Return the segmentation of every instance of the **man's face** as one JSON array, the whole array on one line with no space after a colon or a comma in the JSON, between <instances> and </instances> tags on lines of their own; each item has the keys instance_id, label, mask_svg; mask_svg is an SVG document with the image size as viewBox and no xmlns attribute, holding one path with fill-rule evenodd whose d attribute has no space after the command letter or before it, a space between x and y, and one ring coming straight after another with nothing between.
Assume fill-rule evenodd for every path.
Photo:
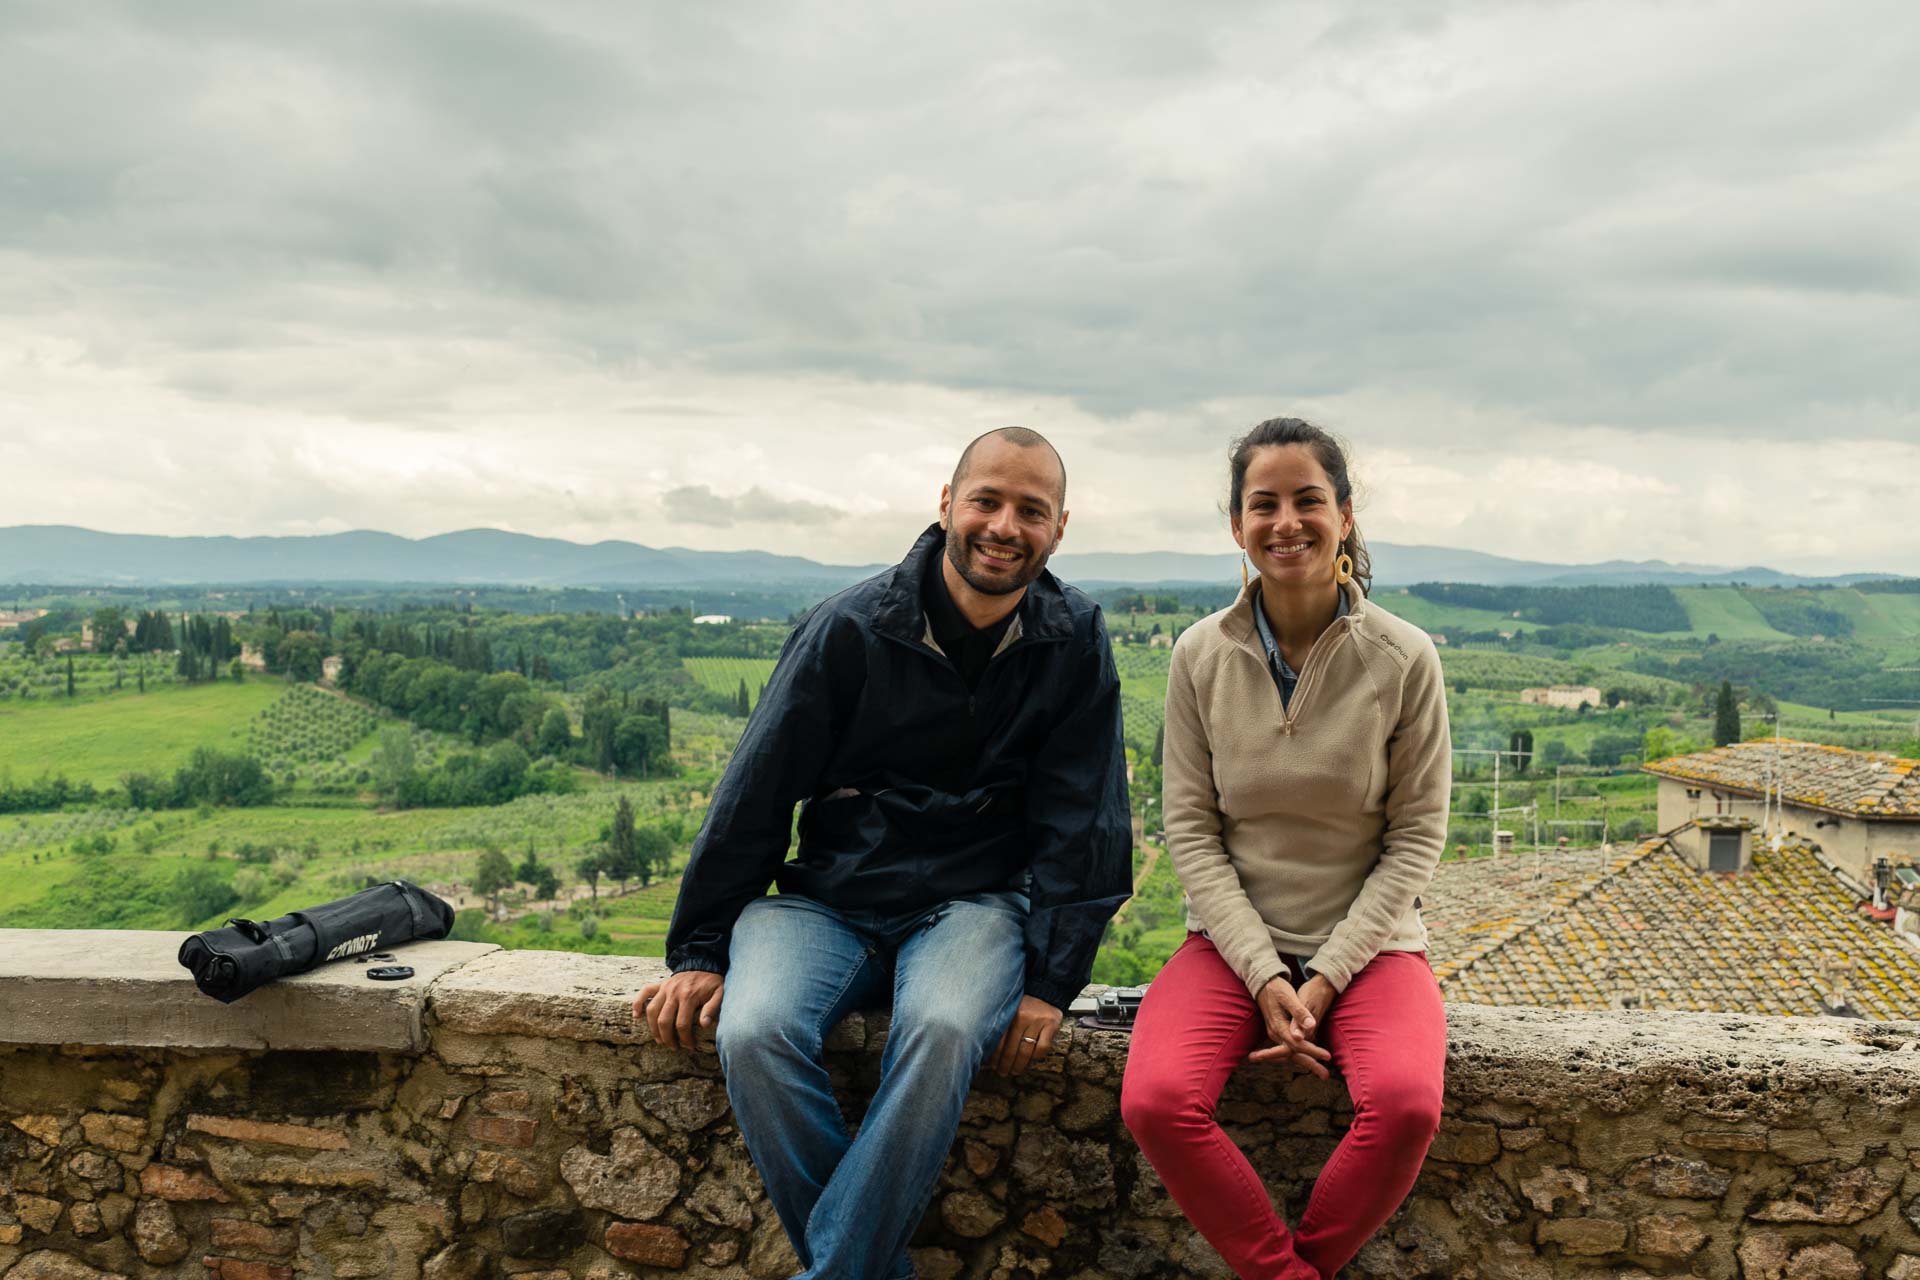
<instances>
[{"instance_id":1,"label":"man's face","mask_svg":"<svg viewBox=\"0 0 1920 1280\"><path fill-rule=\"evenodd\" d=\"M1039 576L1065 529L1066 513L1060 504L1061 474L1053 452L1046 447L1023 447L992 438L977 445L957 486L943 487L940 522L946 531L946 554L954 569L971 588L985 595L1003 595L1022 590Z\"/></svg>"}]
</instances>

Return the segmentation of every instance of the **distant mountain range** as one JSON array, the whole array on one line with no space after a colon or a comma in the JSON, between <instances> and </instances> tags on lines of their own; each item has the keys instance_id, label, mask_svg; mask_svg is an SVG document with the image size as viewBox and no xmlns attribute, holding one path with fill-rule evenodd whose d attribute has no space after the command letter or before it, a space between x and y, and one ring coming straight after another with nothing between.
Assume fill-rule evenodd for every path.
<instances>
[{"instance_id":1,"label":"distant mountain range","mask_svg":"<svg viewBox=\"0 0 1920 1280\"><path fill-rule=\"evenodd\" d=\"M0 582L85 586L210 583L444 583L629 588L682 586L833 589L877 572L878 565L846 566L763 552L714 552L607 541L589 545L489 529L476 529L417 539L370 531L298 537L173 537L103 533L70 526L0 527ZM1430 581L1542 586L1711 583L1736 581L1756 585L1844 583L1890 575L1865 573L1813 579L1756 566L1736 569L1652 561L1568 565L1520 560L1451 548L1374 542L1370 547L1377 583L1399 585ZM1051 566L1062 579L1086 586L1153 586L1238 580L1237 557L1166 552L1091 552L1055 556Z\"/></svg>"}]
</instances>

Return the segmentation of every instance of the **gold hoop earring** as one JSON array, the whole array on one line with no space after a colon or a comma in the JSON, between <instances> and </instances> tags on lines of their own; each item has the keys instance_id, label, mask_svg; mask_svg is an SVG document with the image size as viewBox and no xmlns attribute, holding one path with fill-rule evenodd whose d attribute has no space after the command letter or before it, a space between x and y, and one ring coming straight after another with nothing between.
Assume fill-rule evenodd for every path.
<instances>
[{"instance_id":1,"label":"gold hoop earring","mask_svg":"<svg viewBox=\"0 0 1920 1280\"><path fill-rule=\"evenodd\" d=\"M1352 581L1354 563L1351 556L1345 553L1341 553L1336 560L1336 582L1343 586Z\"/></svg>"},{"instance_id":2,"label":"gold hoop earring","mask_svg":"<svg viewBox=\"0 0 1920 1280\"><path fill-rule=\"evenodd\" d=\"M1241 581L1243 590L1249 585L1249 574L1247 564L1243 557L1240 565L1241 573Z\"/></svg>"}]
</instances>

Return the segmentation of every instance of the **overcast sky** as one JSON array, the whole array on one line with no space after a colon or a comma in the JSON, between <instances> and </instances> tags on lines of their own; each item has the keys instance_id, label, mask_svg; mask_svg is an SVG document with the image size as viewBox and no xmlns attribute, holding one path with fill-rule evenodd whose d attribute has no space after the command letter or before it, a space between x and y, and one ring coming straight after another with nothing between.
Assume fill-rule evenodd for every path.
<instances>
[{"instance_id":1,"label":"overcast sky","mask_svg":"<svg viewBox=\"0 0 1920 1280\"><path fill-rule=\"evenodd\" d=\"M894 559L929 515L958 448L983 429L1020 422L1054 438L1071 468L1072 549L1224 551L1224 451L1232 434L1269 415L1309 416L1351 440L1368 536L1566 562L1618 558L1920 573L1920 22L1910 0L1405 4L651 4L12 0L0 7L0 524L59 523L146 533L439 532L482 525L569 538L783 551L841 563Z\"/></svg>"}]
</instances>

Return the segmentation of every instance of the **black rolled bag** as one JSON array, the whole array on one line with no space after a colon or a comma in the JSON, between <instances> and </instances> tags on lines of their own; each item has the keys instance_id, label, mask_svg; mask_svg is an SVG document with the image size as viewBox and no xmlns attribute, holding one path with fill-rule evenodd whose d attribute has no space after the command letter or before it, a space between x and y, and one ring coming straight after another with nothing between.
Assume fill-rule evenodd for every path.
<instances>
[{"instance_id":1,"label":"black rolled bag","mask_svg":"<svg viewBox=\"0 0 1920 1280\"><path fill-rule=\"evenodd\" d=\"M441 898L406 881L396 880L317 907L296 911L264 923L236 918L223 927L188 936L179 948L178 961L190 971L200 992L230 1004L274 979L307 971L327 962L376 951L410 941L445 938L452 929L454 909Z\"/></svg>"}]
</instances>

